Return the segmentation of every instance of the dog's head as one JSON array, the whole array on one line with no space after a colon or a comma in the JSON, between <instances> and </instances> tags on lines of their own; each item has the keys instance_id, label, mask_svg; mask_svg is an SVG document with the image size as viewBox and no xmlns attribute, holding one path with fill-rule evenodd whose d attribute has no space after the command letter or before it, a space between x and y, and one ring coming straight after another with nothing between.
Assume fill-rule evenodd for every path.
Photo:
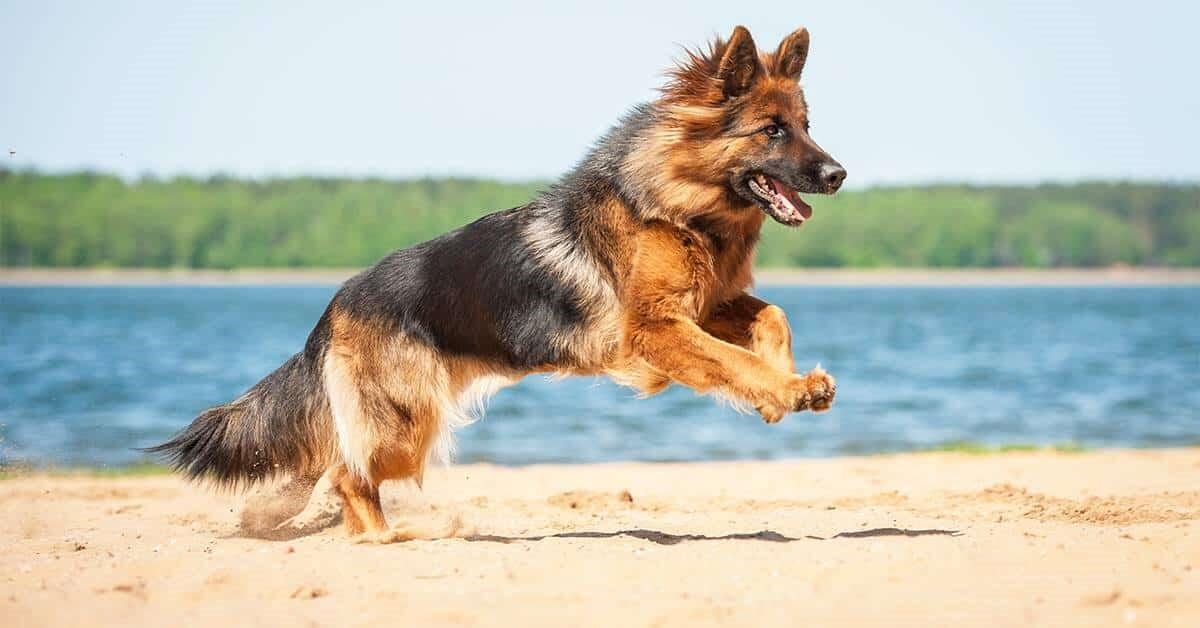
<instances>
[{"instance_id":1,"label":"dog's head","mask_svg":"<svg viewBox=\"0 0 1200 628\"><path fill-rule=\"evenodd\" d=\"M799 81L809 51L809 32L802 28L786 36L773 53L760 54L748 30L738 25L728 40L716 40L707 52L691 52L672 73L672 80L664 89L660 104L666 116L672 150L662 152L672 181L663 182L677 190L689 190L693 200L705 196L698 191L707 188L715 198L718 189L729 205L744 207L755 205L782 225L797 226L812 216L812 209L799 195L836 193L845 179L847 171L810 137L807 105Z\"/></svg>"}]
</instances>

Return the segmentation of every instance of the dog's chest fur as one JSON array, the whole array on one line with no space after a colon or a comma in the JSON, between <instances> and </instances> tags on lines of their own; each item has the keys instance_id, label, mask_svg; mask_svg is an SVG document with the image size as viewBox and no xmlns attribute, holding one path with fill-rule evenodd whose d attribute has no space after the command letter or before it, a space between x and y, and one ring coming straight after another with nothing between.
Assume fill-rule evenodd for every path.
<instances>
[{"instance_id":1,"label":"dog's chest fur","mask_svg":"<svg viewBox=\"0 0 1200 628\"><path fill-rule=\"evenodd\" d=\"M638 302L673 300L689 303L688 311L696 322L702 322L721 304L741 294L752 282L751 270L754 248L761 221L752 218L746 222L711 224L701 221L685 226L662 223L643 225L613 236L629 240L611 249L625 252L619 259L607 258L615 272L606 274L600 267L576 273L606 283L603 288L589 282L577 284L583 289L577 294L589 315L570 335L572 341L567 351L579 371L592 371L609 368L613 362L620 362L629 321L635 319ZM662 267L656 270L668 279L664 282L646 281L646 273L633 271L637 265Z\"/></svg>"}]
</instances>

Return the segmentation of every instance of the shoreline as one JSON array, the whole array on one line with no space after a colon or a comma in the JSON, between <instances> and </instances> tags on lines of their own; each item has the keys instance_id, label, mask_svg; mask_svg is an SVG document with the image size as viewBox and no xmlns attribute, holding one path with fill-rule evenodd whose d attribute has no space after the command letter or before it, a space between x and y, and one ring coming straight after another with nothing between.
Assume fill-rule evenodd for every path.
<instances>
[{"instance_id":1,"label":"shoreline","mask_svg":"<svg viewBox=\"0 0 1200 628\"><path fill-rule=\"evenodd\" d=\"M270 540L254 531L272 512L263 501L186 484L174 476L89 477L32 474L0 482L0 590L0 615L14 625L161 625L187 618L227 624L408 625L657 626L760 625L916 625L1064 626L1129 625L1196 626L1200 615L1200 448L1081 452L929 453L762 462L620 463L510 467L476 464L430 469L423 490L394 481L383 485L383 508L390 524L425 537L392 545L352 544L333 523L328 493L314 497L318 524L281 536L270 527Z\"/></svg>"},{"instance_id":2,"label":"shoreline","mask_svg":"<svg viewBox=\"0 0 1200 628\"><path fill-rule=\"evenodd\" d=\"M1200 268L1130 267L1070 269L998 268L929 269L921 268L853 269L790 269L764 268L754 271L757 285L770 286L808 285L815 286L907 287L938 286L954 287L985 286L1125 286L1200 285ZM360 270L339 268L206 270L188 269L118 269L2 268L0 272L0 286L58 287L81 286L154 286L333 285L340 284Z\"/></svg>"},{"instance_id":3,"label":"shoreline","mask_svg":"<svg viewBox=\"0 0 1200 628\"><path fill-rule=\"evenodd\" d=\"M1091 448L1072 442L1041 444L1019 442L992 444L973 441L953 441L926 448L818 456L800 456L776 458L753 458L666 460L619 459L593 462L540 462L507 463L484 460L453 462L446 466L484 466L516 470L543 467L625 465L735 464L740 463L794 463L807 461L871 459L880 457L955 454L971 456L988 456L1018 453L1078 454L1104 452L1169 451L1200 448L1200 443L1187 442L1178 445L1149 447L1121 446ZM0 462L0 480L33 477L59 477L110 478L168 476L177 473L167 464L152 460L146 460L117 464L70 464L40 463L27 460L15 460L6 463Z\"/></svg>"}]
</instances>

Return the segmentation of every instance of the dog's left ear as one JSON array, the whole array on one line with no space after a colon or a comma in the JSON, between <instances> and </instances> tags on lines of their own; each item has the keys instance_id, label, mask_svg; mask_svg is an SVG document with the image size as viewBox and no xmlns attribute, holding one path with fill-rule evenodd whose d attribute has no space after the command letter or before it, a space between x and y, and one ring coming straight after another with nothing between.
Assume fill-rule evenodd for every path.
<instances>
[{"instance_id":1,"label":"dog's left ear","mask_svg":"<svg viewBox=\"0 0 1200 628\"><path fill-rule=\"evenodd\" d=\"M785 37L780 44L775 56L775 68L778 74L793 80L798 79L804 67L808 54L810 39L808 30L802 27Z\"/></svg>"},{"instance_id":2,"label":"dog's left ear","mask_svg":"<svg viewBox=\"0 0 1200 628\"><path fill-rule=\"evenodd\" d=\"M725 47L718 63L717 78L721 81L725 97L730 98L741 95L748 91L759 75L760 67L756 46L748 30L743 26L738 25L734 30Z\"/></svg>"}]
</instances>

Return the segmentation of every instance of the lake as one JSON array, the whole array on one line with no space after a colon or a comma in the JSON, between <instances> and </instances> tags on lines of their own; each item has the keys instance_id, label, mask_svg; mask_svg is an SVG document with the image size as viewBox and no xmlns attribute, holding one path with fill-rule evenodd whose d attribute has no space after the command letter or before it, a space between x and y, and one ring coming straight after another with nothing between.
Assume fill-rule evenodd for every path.
<instances>
[{"instance_id":1,"label":"lake","mask_svg":"<svg viewBox=\"0 0 1200 628\"><path fill-rule=\"evenodd\" d=\"M605 379L577 378L551 382L535 375L493 397L485 419L458 432L459 460L510 464L636 460L772 459L915 450L955 441L995 444L1078 444L1086 446L1168 446L1200 443L1200 287L832 287L764 286L757 292L786 310L794 329L797 366L803 371L819 362L838 378L838 400L832 412L795 414L771 426L678 386L645 401ZM0 462L42 465L120 465L146 459L132 448L161 442L205 407L232 399L299 349L336 287L278 286L0 287Z\"/></svg>"}]
</instances>

